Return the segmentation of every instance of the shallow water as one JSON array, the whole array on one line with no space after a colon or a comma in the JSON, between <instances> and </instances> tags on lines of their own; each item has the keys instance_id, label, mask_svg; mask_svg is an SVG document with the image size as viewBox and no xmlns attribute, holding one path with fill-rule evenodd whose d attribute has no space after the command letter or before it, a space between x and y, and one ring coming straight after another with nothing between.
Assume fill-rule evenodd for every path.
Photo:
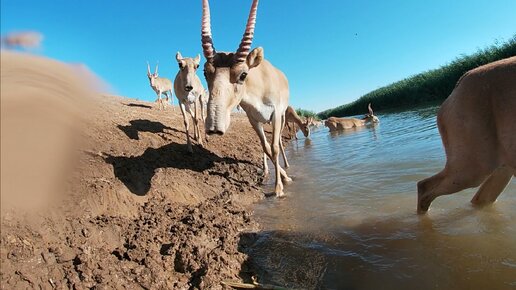
<instances>
[{"instance_id":1,"label":"shallow water","mask_svg":"<svg viewBox=\"0 0 516 290\"><path fill-rule=\"evenodd\" d=\"M516 183L514 179L494 205L481 209L474 208L469 202L476 190L466 190L450 196L441 196L434 201L428 214L421 216L416 215L416 182L442 170L445 158L435 121L436 107L379 116L381 123L377 126L331 134L325 126L313 132L310 139L301 139L286 146L291 167L288 171L295 181L285 188L286 199L269 198L256 206L255 215L264 228L250 252L251 260L264 270L258 275L260 281L290 287L319 289L516 289Z\"/></svg>"}]
</instances>

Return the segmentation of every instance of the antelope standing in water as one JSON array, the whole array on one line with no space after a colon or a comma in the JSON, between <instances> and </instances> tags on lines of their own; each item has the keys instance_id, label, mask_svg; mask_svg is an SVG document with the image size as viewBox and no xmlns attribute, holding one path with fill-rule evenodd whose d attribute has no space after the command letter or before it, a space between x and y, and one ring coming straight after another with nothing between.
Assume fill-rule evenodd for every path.
<instances>
[{"instance_id":1,"label":"antelope standing in water","mask_svg":"<svg viewBox=\"0 0 516 290\"><path fill-rule=\"evenodd\" d=\"M169 95L170 93L170 98L173 107L172 90L172 83L169 79L165 78L159 77L158 72L158 63L155 68L155 72L152 74L150 70L150 66L147 61L148 70L147 75L149 79L151 88L155 91L158 97L156 101L159 105L159 109L161 110L165 109L167 104L169 100ZM165 96L165 100L162 100L161 96L163 93Z\"/></svg>"},{"instance_id":2,"label":"antelope standing in water","mask_svg":"<svg viewBox=\"0 0 516 290\"><path fill-rule=\"evenodd\" d=\"M239 104L246 113L250 122L260 139L263 150L268 157L273 161L276 173L275 190L276 196L284 196L282 181L290 182L291 180L279 163L281 133L285 120L285 111L288 105L289 93L288 81L284 74L264 58L264 53L261 46L250 51L255 29L258 0L253 0L245 31L238 49L235 53L216 52L213 43L210 24L210 13L208 0L203 0L202 29L202 41L203 51L206 61L204 68L204 73L209 89L208 114L206 122L206 129L208 134L214 134L223 135L229 127L231 111ZM267 142L263 128L263 123L272 122L272 146Z\"/></svg>"},{"instance_id":3,"label":"antelope standing in water","mask_svg":"<svg viewBox=\"0 0 516 290\"><path fill-rule=\"evenodd\" d=\"M344 118L330 117L323 123L328 127L330 132L364 126L369 123L379 123L379 119L375 116L370 103L369 103L368 107L369 113L365 115L363 119L351 118Z\"/></svg>"},{"instance_id":4,"label":"antelope standing in water","mask_svg":"<svg viewBox=\"0 0 516 290\"><path fill-rule=\"evenodd\" d=\"M443 170L437 174L418 183L418 213L425 213L434 199L438 196L452 194L461 190L481 185L471 202L477 205L483 205L493 203L511 180L516 171L516 57L511 57L472 70L463 75L450 95L442 105L437 116L437 123L446 154L446 164Z\"/></svg>"},{"instance_id":5,"label":"antelope standing in water","mask_svg":"<svg viewBox=\"0 0 516 290\"><path fill-rule=\"evenodd\" d=\"M202 146L203 143L199 127L199 122L197 106L197 102L200 102L202 120L204 120L204 95L206 91L202 85L200 80L196 73L200 62L200 56L198 55L194 58L183 58L180 52L177 52L176 57L179 66L179 70L175 78L174 85L174 90L179 102L179 106L182 114L185 127L187 142L187 150L191 153L193 152L189 134L189 122L185 110L189 113L192 119L194 126L194 139Z\"/></svg>"},{"instance_id":6,"label":"antelope standing in water","mask_svg":"<svg viewBox=\"0 0 516 290\"><path fill-rule=\"evenodd\" d=\"M285 113L285 120L286 124L293 123L298 126L298 127L303 133L306 138L310 135L310 131L309 126L312 120L311 118L308 118L304 121L299 117L294 109L290 106L288 106ZM285 168L289 168L290 166L287 159L284 148L282 140L280 138L280 149L285 166ZM267 176L269 174L269 170L267 162L267 156L264 152L263 158L264 172L264 176ZM297 129L294 133L295 134L297 133ZM296 138L297 140L297 135Z\"/></svg>"},{"instance_id":7,"label":"antelope standing in water","mask_svg":"<svg viewBox=\"0 0 516 290\"><path fill-rule=\"evenodd\" d=\"M302 131L305 137L309 137L310 131L309 126L313 120L312 118L308 118L303 121L298 115L294 109L290 106L288 106L286 111L285 114L285 122L289 132L289 134L293 135L293 138L298 139L296 134L298 130ZM292 128L291 126L292 123Z\"/></svg>"}]
</instances>

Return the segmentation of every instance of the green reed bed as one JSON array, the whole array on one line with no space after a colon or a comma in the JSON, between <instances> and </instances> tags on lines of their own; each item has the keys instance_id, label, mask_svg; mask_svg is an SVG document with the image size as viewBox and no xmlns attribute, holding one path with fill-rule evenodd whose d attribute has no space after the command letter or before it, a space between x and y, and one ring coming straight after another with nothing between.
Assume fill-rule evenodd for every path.
<instances>
[{"instance_id":1,"label":"green reed bed","mask_svg":"<svg viewBox=\"0 0 516 290\"><path fill-rule=\"evenodd\" d=\"M472 69L485 64L512 56L516 56L516 35L507 42L494 44L471 55L462 55L451 62L436 69L426 71L391 84L368 93L353 102L330 109L324 111L317 114L322 120L332 116L338 117L362 114L367 113L367 104L372 103L375 111L390 110L394 109L398 110L409 109L426 104L439 104L445 100L454 88L460 77L466 72Z\"/></svg>"}]
</instances>

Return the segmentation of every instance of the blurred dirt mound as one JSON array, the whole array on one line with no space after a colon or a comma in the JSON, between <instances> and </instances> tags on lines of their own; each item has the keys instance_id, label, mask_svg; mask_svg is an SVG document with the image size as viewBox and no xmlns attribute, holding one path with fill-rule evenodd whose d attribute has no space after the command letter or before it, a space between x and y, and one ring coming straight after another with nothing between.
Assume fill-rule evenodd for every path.
<instances>
[{"instance_id":1,"label":"blurred dirt mound","mask_svg":"<svg viewBox=\"0 0 516 290\"><path fill-rule=\"evenodd\" d=\"M26 66L15 62L19 54L2 52L2 207L0 259L1 260L1 289L45 288L108 289L125 287L131 289L168 289L221 288L220 280L237 279L245 256L237 251L239 236L242 231L255 229L246 206L264 196L259 188L261 155L258 139L245 117L235 116L227 136L210 139L204 148L195 145L193 155L187 154L182 118L178 112L155 110L154 104L110 96L82 98L92 93L91 87L76 83L68 65L36 57ZM46 211L21 211L17 209L40 196ZM4 190L29 194L4 205ZM50 68L40 75L42 68Z\"/></svg>"}]
</instances>

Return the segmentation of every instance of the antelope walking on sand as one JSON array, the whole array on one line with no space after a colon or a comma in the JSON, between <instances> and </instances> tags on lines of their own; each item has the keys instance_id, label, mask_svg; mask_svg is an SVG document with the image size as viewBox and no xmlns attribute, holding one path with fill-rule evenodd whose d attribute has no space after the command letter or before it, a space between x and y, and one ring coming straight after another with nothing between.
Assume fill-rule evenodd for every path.
<instances>
[{"instance_id":1,"label":"antelope walking on sand","mask_svg":"<svg viewBox=\"0 0 516 290\"><path fill-rule=\"evenodd\" d=\"M202 146L203 144L199 126L199 122L197 106L197 102L200 102L202 120L204 120L204 95L206 92L199 78L196 73L200 62L200 55L198 55L194 58L183 58L180 52L177 52L176 56L176 60L179 66L179 70L175 78L174 85L175 94L178 99L180 109L182 114L185 127L187 142L187 149L191 154L193 151L189 134L189 122L185 110L189 113L192 119L194 126L194 139Z\"/></svg>"},{"instance_id":2,"label":"antelope walking on sand","mask_svg":"<svg viewBox=\"0 0 516 290\"><path fill-rule=\"evenodd\" d=\"M444 169L436 175L418 182L418 213L425 213L434 199L439 196L452 194L467 188L481 186L471 201L474 205L483 205L493 203L505 188L516 171L516 57L511 57L476 68L463 75L450 95L442 105L437 116L437 123L444 147L447 159Z\"/></svg>"},{"instance_id":3,"label":"antelope walking on sand","mask_svg":"<svg viewBox=\"0 0 516 290\"><path fill-rule=\"evenodd\" d=\"M285 111L288 105L289 93L288 81L284 74L264 58L264 53L261 46L250 51L255 29L258 0L253 0L245 31L238 49L235 53L216 52L213 43L210 24L210 13L208 0L203 0L202 29L202 41L203 51L206 61L204 68L204 73L209 89L208 114L206 122L206 129L208 134L215 134L222 135L228 130L232 110L239 104L246 113L251 124L258 135L264 152L274 163L276 175L275 188L276 197L283 196L283 181L290 182L291 180L279 163L280 139L285 120ZM262 124L272 121L272 148L266 139Z\"/></svg>"},{"instance_id":4,"label":"antelope walking on sand","mask_svg":"<svg viewBox=\"0 0 516 290\"><path fill-rule=\"evenodd\" d=\"M330 132L339 131L339 130L348 129L364 126L369 123L379 123L379 119L375 116L370 103L369 102L368 107L369 113L365 115L363 119L351 118L343 118L331 117L327 119L324 123L325 126L329 128Z\"/></svg>"},{"instance_id":5,"label":"antelope walking on sand","mask_svg":"<svg viewBox=\"0 0 516 290\"><path fill-rule=\"evenodd\" d=\"M155 68L155 72L152 74L150 70L150 66L147 61L148 70L147 75L149 79L151 88L155 91L158 97L156 101L159 106L159 110L164 110L167 104L170 99L173 107L172 88L172 83L169 79L165 78L159 77L158 72L158 63ZM165 96L165 100L162 99L161 96L163 93Z\"/></svg>"}]
</instances>

